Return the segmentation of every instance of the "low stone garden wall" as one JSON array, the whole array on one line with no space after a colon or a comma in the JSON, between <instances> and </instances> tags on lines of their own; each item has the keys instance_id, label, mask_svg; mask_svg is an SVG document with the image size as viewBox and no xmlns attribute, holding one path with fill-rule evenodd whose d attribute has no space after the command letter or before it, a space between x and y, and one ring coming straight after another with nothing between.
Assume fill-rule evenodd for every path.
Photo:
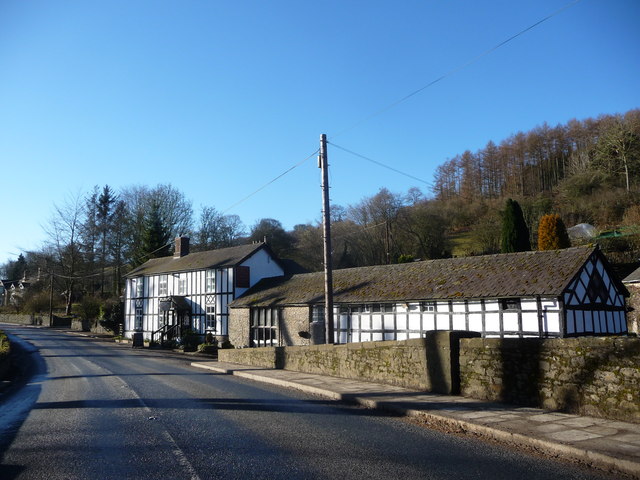
<instances>
[{"instance_id":1,"label":"low stone garden wall","mask_svg":"<svg viewBox=\"0 0 640 480\"><path fill-rule=\"evenodd\" d=\"M0 313L0 323L6 323L24 325L49 325L49 315L44 315L20 314L4 313Z\"/></svg>"},{"instance_id":2,"label":"low stone garden wall","mask_svg":"<svg viewBox=\"0 0 640 480\"><path fill-rule=\"evenodd\" d=\"M223 361L268 368L283 368L289 370L390 384L418 390L425 390L448 394L459 392L458 344L461 337L477 336L470 332L431 332L424 338L401 341L367 342L338 345L327 345L274 347L219 350L219 360Z\"/></svg>"},{"instance_id":3,"label":"low stone garden wall","mask_svg":"<svg viewBox=\"0 0 640 480\"><path fill-rule=\"evenodd\" d=\"M461 339L460 344L460 361L461 393L468 397L506 402L574 413L629 421L640 422L640 338L628 337L582 337L559 339Z\"/></svg>"}]
</instances>

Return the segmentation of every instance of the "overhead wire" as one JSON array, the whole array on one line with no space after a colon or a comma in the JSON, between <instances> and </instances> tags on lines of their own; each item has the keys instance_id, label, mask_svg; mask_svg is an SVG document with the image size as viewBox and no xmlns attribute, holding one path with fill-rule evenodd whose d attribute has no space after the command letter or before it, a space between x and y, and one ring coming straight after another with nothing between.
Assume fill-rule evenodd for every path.
<instances>
[{"instance_id":1,"label":"overhead wire","mask_svg":"<svg viewBox=\"0 0 640 480\"><path fill-rule=\"evenodd\" d=\"M484 57L490 54L536 27L547 21L580 2L582 0L574 0L543 18L474 57L468 61L452 69L423 86L413 91L392 103L380 109L349 126L328 138L334 138L339 136L384 113L447 78L475 63ZM296 168L303 164L318 153L318 149L301 161L295 164L274 178L230 206L221 213L225 214L246 201ZM331 143L335 147L402 175L408 177L432 187L432 183L406 173L365 156Z\"/></svg>"},{"instance_id":2,"label":"overhead wire","mask_svg":"<svg viewBox=\"0 0 640 480\"><path fill-rule=\"evenodd\" d=\"M232 205L222 212L222 215L226 213L247 200L267 187L296 168L300 166L313 157L320 151L316 149L314 152L302 160L292 166L251 193Z\"/></svg>"},{"instance_id":3,"label":"overhead wire","mask_svg":"<svg viewBox=\"0 0 640 480\"><path fill-rule=\"evenodd\" d=\"M332 142L327 142L333 146L350 154L358 157L399 174L407 177L422 183L430 187L434 186L432 183L417 177L385 164L381 162L338 145Z\"/></svg>"},{"instance_id":4,"label":"overhead wire","mask_svg":"<svg viewBox=\"0 0 640 480\"><path fill-rule=\"evenodd\" d=\"M413 97L425 90L473 64L529 31L547 21L580 2L582 0L574 0L538 21L499 43L466 62L452 69L425 85L413 91L396 101L355 122L355 123L337 133L329 138L335 138L382 114Z\"/></svg>"}]
</instances>

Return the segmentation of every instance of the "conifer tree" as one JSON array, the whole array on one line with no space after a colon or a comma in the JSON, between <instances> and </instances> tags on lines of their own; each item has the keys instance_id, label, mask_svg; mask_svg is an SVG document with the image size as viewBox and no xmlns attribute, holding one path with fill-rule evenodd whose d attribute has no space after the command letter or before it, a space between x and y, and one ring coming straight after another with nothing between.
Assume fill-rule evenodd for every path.
<instances>
[{"instance_id":1,"label":"conifer tree","mask_svg":"<svg viewBox=\"0 0 640 480\"><path fill-rule=\"evenodd\" d=\"M543 216L540 220L538 230L538 250L550 250L566 248L570 246L570 242L566 228L562 220L558 214L549 214Z\"/></svg>"},{"instance_id":2,"label":"conifer tree","mask_svg":"<svg viewBox=\"0 0 640 480\"><path fill-rule=\"evenodd\" d=\"M506 200L506 207L503 216L501 242L501 252L506 253L521 252L531 250L529 235L529 231L526 225L520 205L512 199Z\"/></svg>"},{"instance_id":3,"label":"conifer tree","mask_svg":"<svg viewBox=\"0 0 640 480\"><path fill-rule=\"evenodd\" d=\"M136 265L140 265L150 259L166 256L171 253L171 248L170 241L171 235L162 218L159 204L156 200L152 201L147 215L146 215L139 248L137 249L134 261Z\"/></svg>"}]
</instances>

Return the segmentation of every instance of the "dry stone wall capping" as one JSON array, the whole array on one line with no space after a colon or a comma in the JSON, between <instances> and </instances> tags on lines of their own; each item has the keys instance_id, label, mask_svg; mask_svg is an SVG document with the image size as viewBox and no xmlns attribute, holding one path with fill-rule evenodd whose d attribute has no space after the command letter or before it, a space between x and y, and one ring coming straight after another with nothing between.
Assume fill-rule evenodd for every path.
<instances>
[{"instance_id":1,"label":"dry stone wall capping","mask_svg":"<svg viewBox=\"0 0 640 480\"><path fill-rule=\"evenodd\" d=\"M640 422L640 337L579 337L559 339L461 339L460 344L460 363L461 393L466 396L488 400L506 402L574 413L629 421Z\"/></svg>"}]
</instances>

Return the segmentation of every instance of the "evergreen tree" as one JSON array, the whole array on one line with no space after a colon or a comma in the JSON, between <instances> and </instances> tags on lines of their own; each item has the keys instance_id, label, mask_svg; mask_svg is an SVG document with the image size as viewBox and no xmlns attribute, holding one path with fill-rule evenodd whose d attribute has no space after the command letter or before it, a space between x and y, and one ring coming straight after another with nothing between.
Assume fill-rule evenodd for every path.
<instances>
[{"instance_id":1,"label":"evergreen tree","mask_svg":"<svg viewBox=\"0 0 640 480\"><path fill-rule=\"evenodd\" d=\"M171 253L171 247L170 243L171 235L163 220L160 209L160 204L156 201L152 201L149 211L145 218L140 244L135 256L134 261L135 265L140 265L150 259L166 256Z\"/></svg>"},{"instance_id":2,"label":"evergreen tree","mask_svg":"<svg viewBox=\"0 0 640 480\"><path fill-rule=\"evenodd\" d=\"M17 260L8 262L8 265L6 269L7 279L13 281L21 280L25 275L27 263L24 256L21 252Z\"/></svg>"},{"instance_id":3,"label":"evergreen tree","mask_svg":"<svg viewBox=\"0 0 640 480\"><path fill-rule=\"evenodd\" d=\"M562 220L558 214L549 214L543 216L540 220L538 230L538 250L550 250L566 248L570 247L570 242L566 228Z\"/></svg>"},{"instance_id":4,"label":"evergreen tree","mask_svg":"<svg viewBox=\"0 0 640 480\"><path fill-rule=\"evenodd\" d=\"M113 206L117 198L109 186L105 185L102 192L98 198L96 214L96 221L100 237L100 256L101 278L101 293L104 294L105 290L105 269L107 265L108 257L108 244L109 234L111 230L113 211Z\"/></svg>"},{"instance_id":5,"label":"evergreen tree","mask_svg":"<svg viewBox=\"0 0 640 480\"><path fill-rule=\"evenodd\" d=\"M501 252L506 253L521 252L531 250L529 235L529 231L526 225L521 207L516 201L509 199L506 202L506 207L503 213L501 244Z\"/></svg>"}]
</instances>

